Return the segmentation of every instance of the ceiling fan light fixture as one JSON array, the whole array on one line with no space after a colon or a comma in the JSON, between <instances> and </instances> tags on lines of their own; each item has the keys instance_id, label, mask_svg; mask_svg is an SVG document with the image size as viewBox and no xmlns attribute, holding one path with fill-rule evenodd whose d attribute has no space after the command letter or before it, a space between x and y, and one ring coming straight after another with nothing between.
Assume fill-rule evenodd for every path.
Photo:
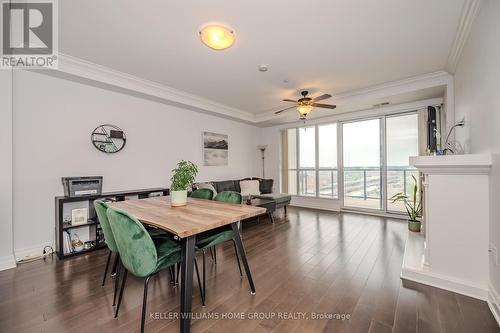
<instances>
[{"instance_id":1,"label":"ceiling fan light fixture","mask_svg":"<svg viewBox=\"0 0 500 333\"><path fill-rule=\"evenodd\" d=\"M234 31L231 29L221 25L206 25L199 31L201 41L207 46L215 50L222 50L226 49L230 47L234 44L235 38Z\"/></svg>"},{"instance_id":2,"label":"ceiling fan light fixture","mask_svg":"<svg viewBox=\"0 0 500 333\"><path fill-rule=\"evenodd\" d=\"M297 108L298 113L300 114L300 118L303 119L305 119L310 112L312 111L313 107L310 105L299 105Z\"/></svg>"}]
</instances>

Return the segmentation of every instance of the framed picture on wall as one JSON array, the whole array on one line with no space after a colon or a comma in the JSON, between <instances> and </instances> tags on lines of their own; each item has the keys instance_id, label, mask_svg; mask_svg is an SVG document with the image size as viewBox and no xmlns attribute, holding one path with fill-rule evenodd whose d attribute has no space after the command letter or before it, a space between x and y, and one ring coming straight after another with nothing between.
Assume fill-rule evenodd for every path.
<instances>
[{"instance_id":1,"label":"framed picture on wall","mask_svg":"<svg viewBox=\"0 0 500 333\"><path fill-rule=\"evenodd\" d=\"M228 135L214 133L212 132L203 132L203 160L205 166L221 166L228 165Z\"/></svg>"}]
</instances>

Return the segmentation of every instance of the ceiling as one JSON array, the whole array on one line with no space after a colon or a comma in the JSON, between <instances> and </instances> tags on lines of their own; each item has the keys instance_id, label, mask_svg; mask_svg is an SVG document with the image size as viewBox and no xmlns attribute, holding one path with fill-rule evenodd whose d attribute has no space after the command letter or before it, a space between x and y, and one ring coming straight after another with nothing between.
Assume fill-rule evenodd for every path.
<instances>
[{"instance_id":1,"label":"ceiling","mask_svg":"<svg viewBox=\"0 0 500 333\"><path fill-rule=\"evenodd\" d=\"M308 119L316 119L340 115L352 112L379 108L390 109L394 106L398 106L401 107L410 104L415 101L431 101L440 99L444 96L446 88L445 86L436 86L431 88L420 89L413 91L383 97L371 97L363 98L363 96L354 100L349 100L345 103L341 102L337 103L337 108L334 110L315 108L312 113L308 115ZM264 127L282 124L285 123L295 123L300 122L298 118L298 113L294 110L293 110L280 117L271 117L258 123L258 125ZM381 103L390 103L387 105L378 105Z\"/></svg>"},{"instance_id":2,"label":"ceiling","mask_svg":"<svg viewBox=\"0 0 500 333\"><path fill-rule=\"evenodd\" d=\"M59 2L59 51L63 53L199 96L253 114L269 113L290 105L280 100L284 98L298 98L300 89L308 89L312 96L324 93L335 95L383 83L444 69L459 25L464 0L355 0L295 1L285 0L261 1L195 1L191 0L161 1L123 0L119 1L74 0ZM207 22L221 22L235 29L236 44L226 51L213 51L199 42L198 29ZM266 73L258 72L259 64L267 64L270 68Z\"/></svg>"}]
</instances>

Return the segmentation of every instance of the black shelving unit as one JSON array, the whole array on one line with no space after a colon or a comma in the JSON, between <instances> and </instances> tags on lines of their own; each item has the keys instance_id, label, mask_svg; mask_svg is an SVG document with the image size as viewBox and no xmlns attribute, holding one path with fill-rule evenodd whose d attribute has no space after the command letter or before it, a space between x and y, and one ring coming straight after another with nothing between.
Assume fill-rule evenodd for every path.
<instances>
[{"instance_id":1,"label":"black shelving unit","mask_svg":"<svg viewBox=\"0 0 500 333\"><path fill-rule=\"evenodd\" d=\"M99 199L107 199L115 201L124 201L127 197L136 196L140 199L149 198L152 194L157 193L163 196L169 195L169 188L151 188L149 189L144 189L128 191L107 192L99 195L76 197L67 197L61 196L55 197L55 208L56 238L56 249L58 257L62 259L90 252L106 247L98 219L94 209L93 201ZM64 233L71 230L84 227L89 229L89 238L93 245L91 248L82 250L77 252L69 252L65 253L64 248ZM74 225L64 221L64 211L65 205L79 206L77 208L84 208L88 207L88 219L86 224Z\"/></svg>"}]
</instances>

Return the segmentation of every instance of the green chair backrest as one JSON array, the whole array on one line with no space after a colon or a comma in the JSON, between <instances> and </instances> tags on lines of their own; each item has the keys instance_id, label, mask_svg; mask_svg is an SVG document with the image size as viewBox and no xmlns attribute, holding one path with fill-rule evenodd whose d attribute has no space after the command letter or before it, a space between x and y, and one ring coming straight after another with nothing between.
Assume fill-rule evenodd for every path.
<instances>
[{"instance_id":1,"label":"green chair backrest","mask_svg":"<svg viewBox=\"0 0 500 333\"><path fill-rule=\"evenodd\" d=\"M240 193L232 191L225 191L217 194L213 200L218 201L229 203L240 204L242 203L242 197Z\"/></svg>"},{"instance_id":2,"label":"green chair backrest","mask_svg":"<svg viewBox=\"0 0 500 333\"><path fill-rule=\"evenodd\" d=\"M113 233L106 213L108 208L108 206L104 201L100 200L95 200L94 205L100 225L104 234L105 241L109 249L113 252L118 252L118 248L117 248Z\"/></svg>"},{"instance_id":3,"label":"green chair backrest","mask_svg":"<svg viewBox=\"0 0 500 333\"><path fill-rule=\"evenodd\" d=\"M109 207L107 211L107 215L111 226L120 255L120 259L129 272L138 277L145 277L151 274L155 271L157 264L157 251L152 239L142 224L134 217L123 211Z\"/></svg>"},{"instance_id":4,"label":"green chair backrest","mask_svg":"<svg viewBox=\"0 0 500 333\"><path fill-rule=\"evenodd\" d=\"M211 189L203 188L201 189L197 189L191 193L191 197L194 198L204 199L208 200L212 200L213 198L213 192Z\"/></svg>"}]
</instances>

